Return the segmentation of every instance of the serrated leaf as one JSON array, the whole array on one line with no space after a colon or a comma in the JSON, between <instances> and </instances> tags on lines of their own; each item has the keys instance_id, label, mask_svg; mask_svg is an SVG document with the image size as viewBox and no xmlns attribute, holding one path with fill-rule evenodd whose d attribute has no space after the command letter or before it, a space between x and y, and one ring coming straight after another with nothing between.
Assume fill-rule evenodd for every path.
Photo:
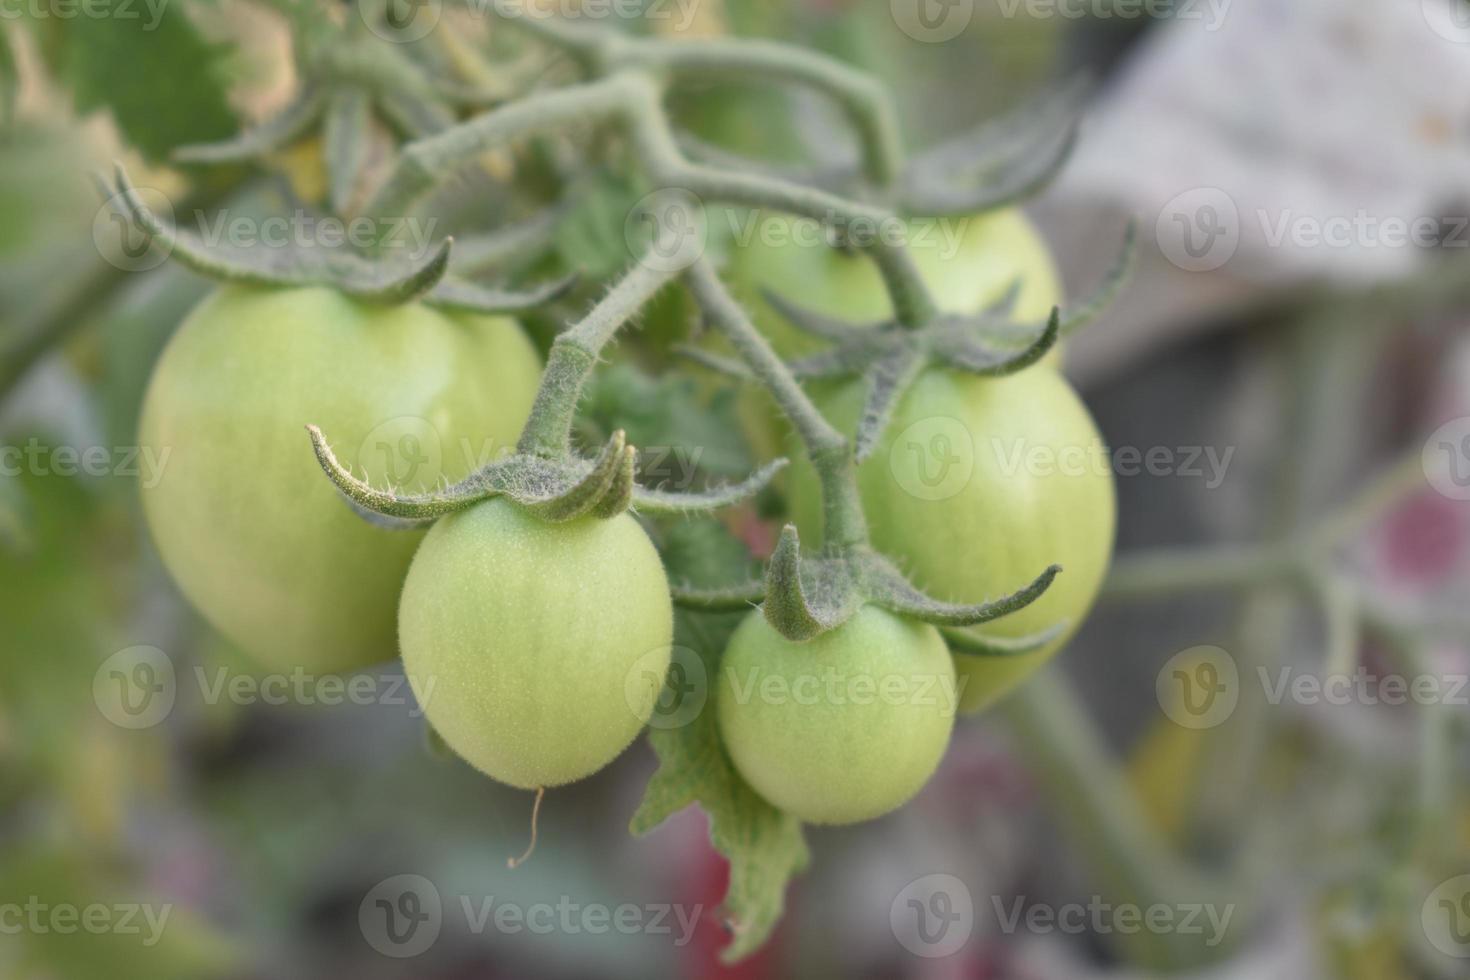
<instances>
[{"instance_id":1,"label":"serrated leaf","mask_svg":"<svg viewBox=\"0 0 1470 980\"><path fill-rule=\"evenodd\" d=\"M162 162L176 146L224 139L237 128L227 101L227 86L223 64L229 47L206 40L179 4L142 5L122 0L96 0L86 16L62 21L56 39L60 64L81 113L107 108L130 144L152 161Z\"/></svg>"},{"instance_id":2,"label":"serrated leaf","mask_svg":"<svg viewBox=\"0 0 1470 980\"><path fill-rule=\"evenodd\" d=\"M661 765L649 783L642 803L630 822L630 831L637 836L648 832L675 813L696 802L708 815L712 845L730 862L729 885L721 908L735 937L720 953L726 963L738 961L761 947L781 917L788 881L807 867L809 856L799 821L761 799L735 771L721 743L711 703L707 703L696 718L682 727L650 731L650 739ZM708 679L717 677L720 653L740 615L705 615L680 612L676 617L676 643L697 651Z\"/></svg>"}]
</instances>

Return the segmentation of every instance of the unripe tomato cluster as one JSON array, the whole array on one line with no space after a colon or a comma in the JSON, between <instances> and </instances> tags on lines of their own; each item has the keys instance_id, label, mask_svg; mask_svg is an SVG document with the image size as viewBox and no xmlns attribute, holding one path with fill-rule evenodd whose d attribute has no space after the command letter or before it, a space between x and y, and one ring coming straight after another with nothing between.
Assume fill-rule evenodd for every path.
<instances>
[{"instance_id":1,"label":"unripe tomato cluster","mask_svg":"<svg viewBox=\"0 0 1470 980\"><path fill-rule=\"evenodd\" d=\"M634 516L546 523L504 498L492 498L438 521L428 532L377 527L350 511L306 449L305 424L321 425L345 464L375 484L422 491L462 477L515 441L535 397L540 359L518 325L508 318L443 314L418 304L371 307L324 288L270 290L227 285L208 298L179 329L155 370L140 425L143 443L171 453L164 477L143 496L157 549L184 593L214 626L268 668L339 673L400 656L431 725L455 753L497 780L523 789L561 785L597 772L631 743L654 711L658 687L628 684L633 674L666 672L674 634L669 585L658 552ZM975 603L1014 590L1055 562L1065 570L1040 602L983 628L993 636L1021 637L1064 622L1070 635L1093 601L1110 557L1114 521L1113 481L1105 468L1041 465L1101 442L1092 420L1052 362L992 380L931 368L902 401L878 448L857 470L874 544L939 599ZM809 822L850 823L887 813L917 793L939 765L957 714L990 705L1054 653L1066 636L1026 657L953 657L936 628L865 605L846 624L802 644L786 639L753 610L730 639L709 693L729 759L747 782L773 805ZM867 260L826 249L754 240L737 251L729 272L760 326L787 358L802 353L801 341L759 297L769 289L829 315L870 323L890 315L883 285ZM1044 247L1018 213L1006 212L960 224L952 248L915 249L919 264L944 308L972 312L1021 279L1016 317L1041 319L1058 300L1057 280ZM794 465L784 488L805 544L821 544L819 486L799 446L759 401L747 400L745 417L758 452L783 443ZM862 383L811 385L817 405L841 431L852 432L863 401ZM402 418L424 422L439 442L407 476L393 467Z\"/></svg>"}]
</instances>

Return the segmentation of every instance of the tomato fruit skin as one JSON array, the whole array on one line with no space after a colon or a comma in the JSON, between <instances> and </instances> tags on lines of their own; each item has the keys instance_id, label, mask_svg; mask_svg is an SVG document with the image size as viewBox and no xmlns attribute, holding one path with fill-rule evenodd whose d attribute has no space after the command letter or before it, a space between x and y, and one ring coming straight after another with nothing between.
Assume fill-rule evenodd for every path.
<instances>
[{"instance_id":1,"label":"tomato fruit skin","mask_svg":"<svg viewBox=\"0 0 1470 980\"><path fill-rule=\"evenodd\" d=\"M420 547L404 584L400 615L400 637L405 671L430 723L454 752L497 781L525 789L566 784L599 771L630 744L651 716L671 655L673 616L667 579L660 558L640 525L627 513L608 520L585 518L562 524L545 524L505 499L493 499L438 521Z\"/></svg>"},{"instance_id":2,"label":"tomato fruit skin","mask_svg":"<svg viewBox=\"0 0 1470 980\"><path fill-rule=\"evenodd\" d=\"M809 823L845 825L878 817L902 805L919 791L936 769L947 746L955 719L956 681L951 655L936 629L865 605L846 624L802 644L782 638L758 610L746 616L734 632L721 660L717 705L720 731L731 760L744 779L767 801Z\"/></svg>"},{"instance_id":3,"label":"tomato fruit skin","mask_svg":"<svg viewBox=\"0 0 1470 980\"><path fill-rule=\"evenodd\" d=\"M391 307L362 304L328 288L270 289L225 286L205 298L170 339L151 377L140 420L140 444L165 457L159 480L141 489L145 515L162 560L185 595L213 626L267 669L341 672L392 659L396 653L396 613L402 580L424 532L375 527L356 515L322 473L303 427L319 424L344 464L376 485L429 490L442 479L458 480L514 443L530 409L539 378L540 358L515 321L500 317L446 315L416 303Z\"/></svg>"},{"instance_id":4,"label":"tomato fruit skin","mask_svg":"<svg viewBox=\"0 0 1470 980\"><path fill-rule=\"evenodd\" d=\"M956 602L979 602L1016 591L1054 562L1064 569L1038 602L976 630L988 636L1013 637L1035 634L1065 619L1066 633L1035 653L1005 657L955 656L957 669L966 682L960 711L971 714L992 705L1058 651L1073 635L1094 602L1110 564L1116 524L1116 494L1110 461L1090 413L1066 380L1052 369L1039 365L1007 377L985 378L943 369L928 369L897 406L893 419L871 455L858 468L859 488L875 548L898 561L911 579L936 598ZM789 498L804 544L821 542L819 487L813 469L793 443ZM864 387L857 382L823 386L816 403L841 431L853 432L863 403Z\"/></svg>"},{"instance_id":5,"label":"tomato fruit skin","mask_svg":"<svg viewBox=\"0 0 1470 980\"><path fill-rule=\"evenodd\" d=\"M864 326L893 317L893 310L884 282L871 258L814 243L785 217L763 217L745 244L732 249L728 273L735 294L781 358L789 360L815 353L831 345L792 326L763 297L769 290L811 311ZM980 215L911 220L910 252L941 310L970 314L997 300L1018 276L1022 284L1013 315L1018 322L1042 322L1063 299L1059 276L1045 243L1019 208ZM762 388L748 384L741 389L737 407L741 426L758 459L780 456L787 426L775 404ZM1059 364L1060 354L1054 350L1044 363Z\"/></svg>"}]
</instances>

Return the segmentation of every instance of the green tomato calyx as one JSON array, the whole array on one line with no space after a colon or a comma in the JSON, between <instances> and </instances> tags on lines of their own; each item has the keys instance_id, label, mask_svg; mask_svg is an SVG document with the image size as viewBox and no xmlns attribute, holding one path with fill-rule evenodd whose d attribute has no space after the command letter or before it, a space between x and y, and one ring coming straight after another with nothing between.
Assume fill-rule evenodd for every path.
<instances>
[{"instance_id":1,"label":"green tomato calyx","mask_svg":"<svg viewBox=\"0 0 1470 980\"><path fill-rule=\"evenodd\" d=\"M785 459L774 461L743 481L694 492L673 492L644 487L636 482L637 449L627 444L624 430L615 431L594 460L571 455L561 460L519 453L491 462L465 479L437 492L405 495L390 488L378 489L355 476L338 460L318 426L306 426L319 465L348 502L364 519L390 527L422 526L496 496L505 496L545 522L562 523L586 516L609 519L632 509L655 514L692 514L734 504L758 494L786 464Z\"/></svg>"},{"instance_id":2,"label":"green tomato calyx","mask_svg":"<svg viewBox=\"0 0 1470 980\"><path fill-rule=\"evenodd\" d=\"M1024 587L999 599L973 604L955 604L934 599L910 583L890 560L868 548L849 548L840 553L825 552L815 557L802 557L797 526L788 524L783 530L762 581L710 590L676 585L671 591L676 604L707 610L737 610L759 603L767 620L784 637L794 642L804 642L844 625L865 603L954 632L959 652L980 656L1015 656L1041 648L1065 630L1066 623L1058 623L1033 636L994 641L958 629L988 623L1025 608L1044 595L1062 568L1052 564Z\"/></svg>"}]
</instances>

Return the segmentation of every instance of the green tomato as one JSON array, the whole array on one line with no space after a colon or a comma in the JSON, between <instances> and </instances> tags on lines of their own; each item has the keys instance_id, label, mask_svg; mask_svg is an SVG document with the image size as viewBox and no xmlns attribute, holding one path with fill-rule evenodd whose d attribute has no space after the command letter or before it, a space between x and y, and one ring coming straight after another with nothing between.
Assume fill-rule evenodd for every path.
<instances>
[{"instance_id":1,"label":"green tomato","mask_svg":"<svg viewBox=\"0 0 1470 980\"><path fill-rule=\"evenodd\" d=\"M904 804L928 781L940 762L953 728L958 692L953 663L941 636L932 626L903 619L872 606L864 606L848 623L801 644L783 638L758 611L750 613L736 629L722 658L717 697L718 725L731 760L744 779L767 801L807 822L827 824L847 824L875 818Z\"/></svg>"},{"instance_id":2,"label":"green tomato","mask_svg":"<svg viewBox=\"0 0 1470 980\"><path fill-rule=\"evenodd\" d=\"M958 670L967 679L960 711L973 714L995 702L1053 655L1074 633L1093 604L1109 565L1114 539L1116 500L1112 473L1102 439L1085 406L1066 380L1051 368L1037 366L1008 377L984 378L941 369L929 369L898 404L893 419L870 457L858 469L860 492L876 549L898 560L911 579L940 600L977 603L1017 590L1055 562L1064 568L1043 597L1023 610L976 629L987 635L1010 638L1033 634L1065 621L1065 634L1035 653L1010 657L955 656ZM789 497L804 545L821 542L819 489L814 472L793 438ZM863 385L852 382L825 386L816 399L826 416L843 431L853 432L864 401Z\"/></svg>"},{"instance_id":3,"label":"green tomato","mask_svg":"<svg viewBox=\"0 0 1470 980\"><path fill-rule=\"evenodd\" d=\"M819 241L809 223L783 217L766 217L736 236L747 243L733 249L728 274L736 295L778 353L787 361L823 350L829 343L804 333L784 319L765 300L762 293L770 290L809 310L862 325L893 317L892 307L882 278L870 257L836 250ZM1013 316L1020 322L1042 322L1062 300L1060 281L1047 247L1023 213L1015 208L980 215L910 219L909 250L941 310L973 313L999 298L1018 276L1022 284ZM737 410L748 441L760 459L779 456L786 431L785 421L765 390L749 384L742 388ZM1048 360L1056 364L1060 356L1053 351Z\"/></svg>"},{"instance_id":4,"label":"green tomato","mask_svg":"<svg viewBox=\"0 0 1470 980\"><path fill-rule=\"evenodd\" d=\"M457 480L513 445L529 411L539 376L539 356L513 319L444 314L416 303L391 307L363 304L325 288L274 290L230 286L207 296L172 337L155 368L142 408L140 443L159 463L154 480L144 471L142 497L148 524L165 564L185 595L219 631L267 668L339 672L391 659L396 654L396 599L422 532L375 527L356 515L321 472L303 427L320 425L344 464L377 485L429 490L443 479Z\"/></svg>"},{"instance_id":5,"label":"green tomato","mask_svg":"<svg viewBox=\"0 0 1470 980\"><path fill-rule=\"evenodd\" d=\"M640 525L627 513L608 520L587 518L547 525L505 499L493 499L437 522L419 549L404 586L400 612L400 637L405 672L430 722L448 746L482 772L506 784L527 789L569 783L600 770L627 747L650 717L670 662L673 622L668 583L659 556Z\"/></svg>"}]
</instances>

